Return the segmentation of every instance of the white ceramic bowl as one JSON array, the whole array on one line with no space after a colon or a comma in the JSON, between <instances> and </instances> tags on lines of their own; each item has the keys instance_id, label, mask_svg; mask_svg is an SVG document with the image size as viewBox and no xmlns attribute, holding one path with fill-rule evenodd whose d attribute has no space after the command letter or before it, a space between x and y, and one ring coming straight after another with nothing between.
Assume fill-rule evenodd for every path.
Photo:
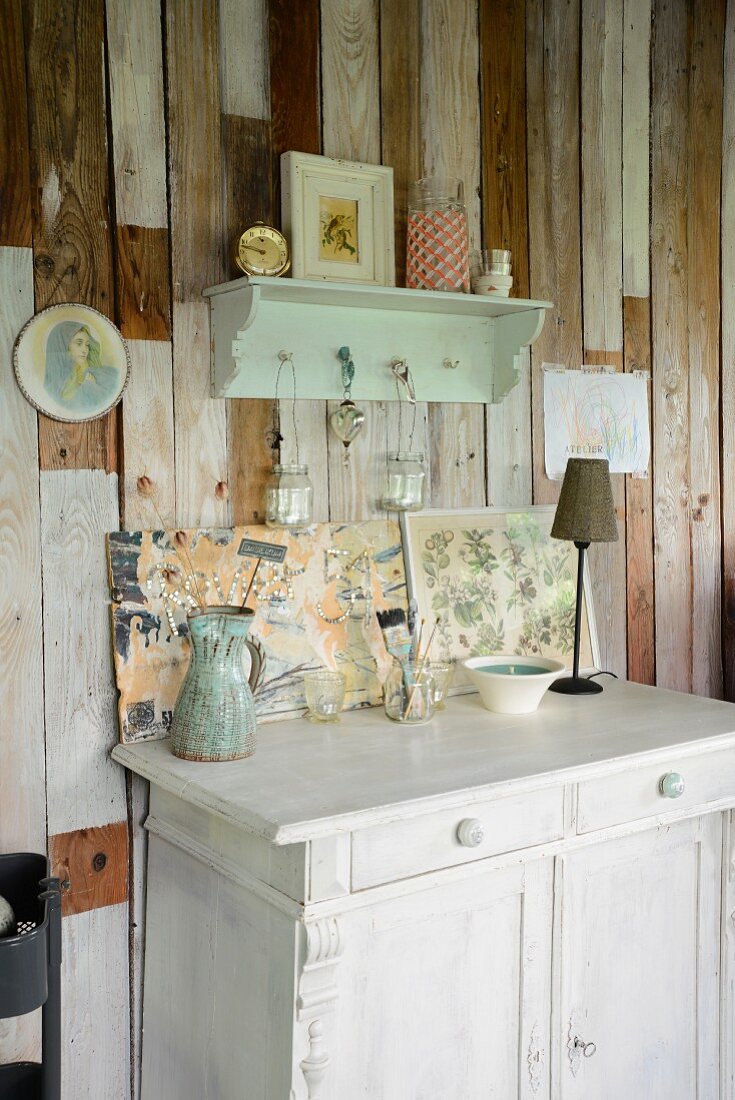
<instances>
[{"instance_id":1,"label":"white ceramic bowl","mask_svg":"<svg viewBox=\"0 0 735 1100\"><path fill-rule=\"evenodd\" d=\"M512 655L470 657L461 662L472 682L478 690L486 709L503 714L524 714L536 711L545 692L552 683L566 672L566 667L561 661L540 657L520 657ZM523 673L521 669L536 670Z\"/></svg>"}]
</instances>

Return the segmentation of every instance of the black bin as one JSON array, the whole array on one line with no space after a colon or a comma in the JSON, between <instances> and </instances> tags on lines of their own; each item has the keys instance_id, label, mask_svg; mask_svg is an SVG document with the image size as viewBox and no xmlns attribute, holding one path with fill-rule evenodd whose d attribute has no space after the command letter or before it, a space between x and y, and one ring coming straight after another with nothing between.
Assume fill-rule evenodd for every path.
<instances>
[{"instance_id":1,"label":"black bin","mask_svg":"<svg viewBox=\"0 0 735 1100\"><path fill-rule=\"evenodd\" d=\"M60 1100L60 976L61 954L61 902L59 880L50 877L46 856L32 853L0 855L0 894L6 898L13 909L16 921L16 934L0 938L0 1019L22 1015L42 1007L42 1064L22 1063L0 1066L0 1100Z\"/></svg>"}]
</instances>

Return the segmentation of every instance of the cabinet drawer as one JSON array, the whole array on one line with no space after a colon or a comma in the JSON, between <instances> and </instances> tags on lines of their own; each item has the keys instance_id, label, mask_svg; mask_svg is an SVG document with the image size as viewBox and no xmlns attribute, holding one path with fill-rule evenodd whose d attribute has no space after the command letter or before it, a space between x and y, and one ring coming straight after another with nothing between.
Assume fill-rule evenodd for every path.
<instances>
[{"instance_id":1,"label":"cabinet drawer","mask_svg":"<svg viewBox=\"0 0 735 1100\"><path fill-rule=\"evenodd\" d=\"M353 834L352 855L352 889L356 890L486 858L495 855L560 839L564 832L564 787L554 787L516 796L474 803L412 819L364 829ZM479 832L472 828L479 823ZM464 841L460 840L461 825Z\"/></svg>"},{"instance_id":2,"label":"cabinet drawer","mask_svg":"<svg viewBox=\"0 0 735 1100\"><path fill-rule=\"evenodd\" d=\"M584 833L638 819L683 811L718 800L731 798L735 805L735 749L684 756L675 755L659 764L630 769L611 776L582 782L578 786L577 813L577 833ZM673 774L680 776L683 781L683 793L675 797L668 797L661 789L662 779Z\"/></svg>"}]
</instances>

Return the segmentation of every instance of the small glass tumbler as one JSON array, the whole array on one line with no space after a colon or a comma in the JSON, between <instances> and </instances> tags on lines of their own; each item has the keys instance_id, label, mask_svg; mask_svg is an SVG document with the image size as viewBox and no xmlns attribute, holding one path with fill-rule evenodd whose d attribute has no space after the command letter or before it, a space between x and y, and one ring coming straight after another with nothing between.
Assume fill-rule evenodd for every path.
<instances>
[{"instance_id":1,"label":"small glass tumbler","mask_svg":"<svg viewBox=\"0 0 735 1100\"><path fill-rule=\"evenodd\" d=\"M445 701L448 690L451 684L454 668L453 664L449 662L445 662L436 661L430 663L430 669L433 681L433 701L435 710L441 710L445 708Z\"/></svg>"},{"instance_id":2,"label":"small glass tumbler","mask_svg":"<svg viewBox=\"0 0 735 1100\"><path fill-rule=\"evenodd\" d=\"M340 713L343 707L345 692L345 677L341 672L322 669L305 673L303 679L308 712L307 716L310 721L321 722L332 722L339 721Z\"/></svg>"},{"instance_id":3,"label":"small glass tumbler","mask_svg":"<svg viewBox=\"0 0 735 1100\"><path fill-rule=\"evenodd\" d=\"M429 665L424 662L401 662L394 660L384 685L384 704L386 715L394 721L412 724L417 724L427 721L432 717L434 709L434 699L433 678Z\"/></svg>"}]
</instances>

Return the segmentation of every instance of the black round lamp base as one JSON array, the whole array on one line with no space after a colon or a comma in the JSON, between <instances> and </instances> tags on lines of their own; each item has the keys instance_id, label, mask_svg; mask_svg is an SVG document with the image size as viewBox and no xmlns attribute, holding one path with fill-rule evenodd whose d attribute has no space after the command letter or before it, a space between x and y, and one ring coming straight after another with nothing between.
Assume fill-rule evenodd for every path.
<instances>
[{"instance_id":1,"label":"black round lamp base","mask_svg":"<svg viewBox=\"0 0 735 1100\"><path fill-rule=\"evenodd\" d=\"M549 690L557 693L573 695L588 695L597 694L603 691L602 685L596 682L586 678L570 676L561 678L550 685Z\"/></svg>"}]
</instances>

